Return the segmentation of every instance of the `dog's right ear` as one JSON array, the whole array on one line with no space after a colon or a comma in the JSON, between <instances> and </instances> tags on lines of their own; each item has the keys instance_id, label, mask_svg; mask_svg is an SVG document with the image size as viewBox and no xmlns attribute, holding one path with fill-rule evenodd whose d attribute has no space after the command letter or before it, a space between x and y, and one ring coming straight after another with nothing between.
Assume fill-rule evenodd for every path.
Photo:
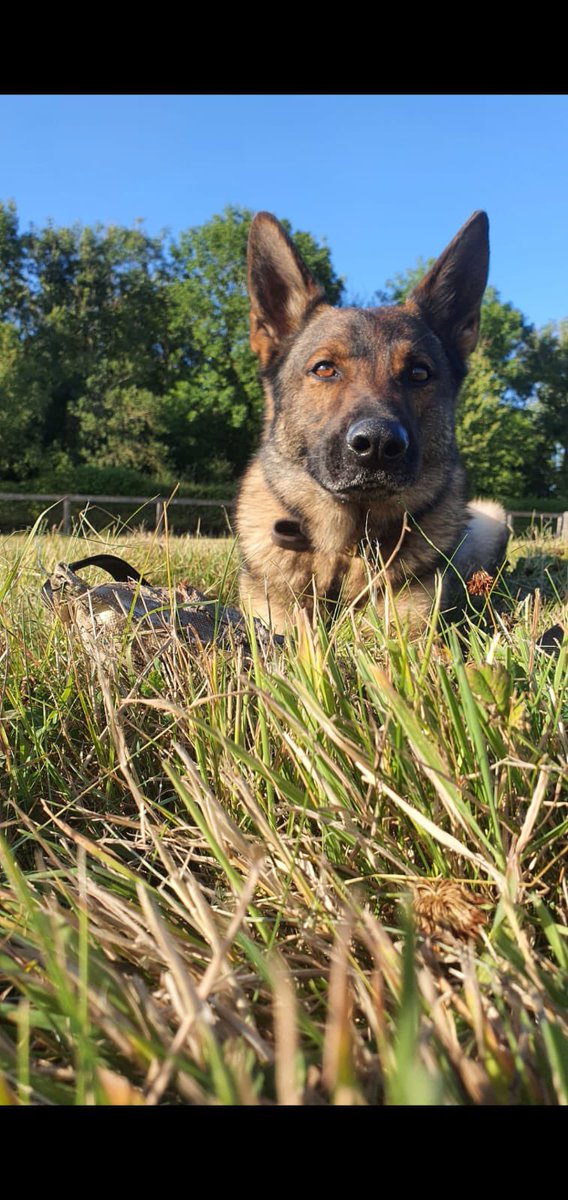
<instances>
[{"instance_id":1,"label":"dog's right ear","mask_svg":"<svg viewBox=\"0 0 568 1200\"><path fill-rule=\"evenodd\" d=\"M250 340L252 348L259 356L262 366L267 366L279 349L284 339L298 331L309 308L324 300L323 288L316 281L283 228L274 216L266 212L260 212L252 220L248 244L248 284L251 301L250 324Z\"/></svg>"}]
</instances>

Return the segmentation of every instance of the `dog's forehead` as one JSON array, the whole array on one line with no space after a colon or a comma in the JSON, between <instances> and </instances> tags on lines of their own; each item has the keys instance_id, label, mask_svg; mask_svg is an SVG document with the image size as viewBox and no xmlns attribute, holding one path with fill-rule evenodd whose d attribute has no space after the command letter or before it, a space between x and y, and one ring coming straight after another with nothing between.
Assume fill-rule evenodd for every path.
<instances>
[{"instance_id":1,"label":"dog's forehead","mask_svg":"<svg viewBox=\"0 0 568 1200\"><path fill-rule=\"evenodd\" d=\"M353 358L374 358L381 350L388 351L397 343L413 345L419 341L423 344L427 340L438 341L413 307L400 305L380 308L348 308L338 309L326 307L315 312L298 338L293 353L293 359L313 352L322 346L328 353Z\"/></svg>"}]
</instances>

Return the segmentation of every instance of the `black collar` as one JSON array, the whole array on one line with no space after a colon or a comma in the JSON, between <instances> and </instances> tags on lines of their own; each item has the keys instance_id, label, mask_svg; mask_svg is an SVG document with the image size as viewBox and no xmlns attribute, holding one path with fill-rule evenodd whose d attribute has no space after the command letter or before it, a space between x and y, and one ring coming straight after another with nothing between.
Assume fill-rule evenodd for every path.
<instances>
[{"instance_id":1,"label":"black collar","mask_svg":"<svg viewBox=\"0 0 568 1200\"><path fill-rule=\"evenodd\" d=\"M311 550L312 546L308 537L303 530L299 521L291 519L283 518L274 522L271 533L272 542L280 548L297 552L303 552Z\"/></svg>"},{"instance_id":2,"label":"black collar","mask_svg":"<svg viewBox=\"0 0 568 1200\"><path fill-rule=\"evenodd\" d=\"M313 546L308 536L303 529L300 521L289 518L282 518L273 523L271 534L271 539L274 545L282 549L295 552L302 552L313 551ZM352 556L362 553L369 544L368 538L364 536L350 549L345 549L343 553ZM397 530L394 540L395 544L400 536L400 530ZM388 546L388 539L384 540Z\"/></svg>"}]
</instances>

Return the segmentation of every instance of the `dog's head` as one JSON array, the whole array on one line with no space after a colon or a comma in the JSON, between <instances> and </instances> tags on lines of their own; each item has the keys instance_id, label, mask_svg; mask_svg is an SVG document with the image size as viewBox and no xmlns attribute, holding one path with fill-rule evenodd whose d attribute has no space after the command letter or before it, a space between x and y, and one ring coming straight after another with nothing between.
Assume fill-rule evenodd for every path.
<instances>
[{"instance_id":1,"label":"dog's head","mask_svg":"<svg viewBox=\"0 0 568 1200\"><path fill-rule=\"evenodd\" d=\"M468 358L478 339L481 302L487 279L489 252L487 215L479 211L469 219L404 304L395 307L335 309L326 304L322 291L279 222L269 213L259 213L252 222L249 241L249 289L251 301L251 345L259 357L267 399L267 430L273 450L286 461L301 464L320 485L341 500L367 500L404 493L407 498L421 479L455 453L455 401Z\"/></svg>"}]
</instances>

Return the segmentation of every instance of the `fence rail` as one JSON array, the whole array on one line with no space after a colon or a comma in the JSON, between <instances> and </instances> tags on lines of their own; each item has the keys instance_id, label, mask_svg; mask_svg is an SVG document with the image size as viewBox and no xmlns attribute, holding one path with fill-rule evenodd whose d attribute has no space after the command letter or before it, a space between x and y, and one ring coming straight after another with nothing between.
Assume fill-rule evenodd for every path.
<instances>
[{"instance_id":1,"label":"fence rail","mask_svg":"<svg viewBox=\"0 0 568 1200\"><path fill-rule=\"evenodd\" d=\"M155 505L155 527L158 532L163 524L165 506L205 507L230 508L235 500L185 497L169 499L165 497L132 496L82 493L22 493L0 492L0 501L43 502L61 503L63 507L62 524L62 534L71 535L71 504L76 503L104 504L113 503L126 505L137 504L143 506Z\"/></svg>"},{"instance_id":2,"label":"fence rail","mask_svg":"<svg viewBox=\"0 0 568 1200\"><path fill-rule=\"evenodd\" d=\"M36 502L61 503L63 509L61 526L64 534L69 535L71 531L71 507L73 503L138 505L155 507L155 527L158 532L163 525L165 507L194 507L230 509L236 503L234 499L220 499L184 497L170 499L162 496L130 496L83 493L36 493L0 492L0 502ZM543 512L535 510L507 510L506 515L507 523L513 531L513 519L517 517L539 520L542 526L543 522L554 522L554 536L568 540L568 511L560 512Z\"/></svg>"},{"instance_id":3,"label":"fence rail","mask_svg":"<svg viewBox=\"0 0 568 1200\"><path fill-rule=\"evenodd\" d=\"M509 528L514 532L513 522L512 518L517 517L539 519L542 527L543 521L555 521L555 536L568 541L568 511L560 512L541 512L534 510L508 510L506 513L506 518Z\"/></svg>"}]
</instances>

